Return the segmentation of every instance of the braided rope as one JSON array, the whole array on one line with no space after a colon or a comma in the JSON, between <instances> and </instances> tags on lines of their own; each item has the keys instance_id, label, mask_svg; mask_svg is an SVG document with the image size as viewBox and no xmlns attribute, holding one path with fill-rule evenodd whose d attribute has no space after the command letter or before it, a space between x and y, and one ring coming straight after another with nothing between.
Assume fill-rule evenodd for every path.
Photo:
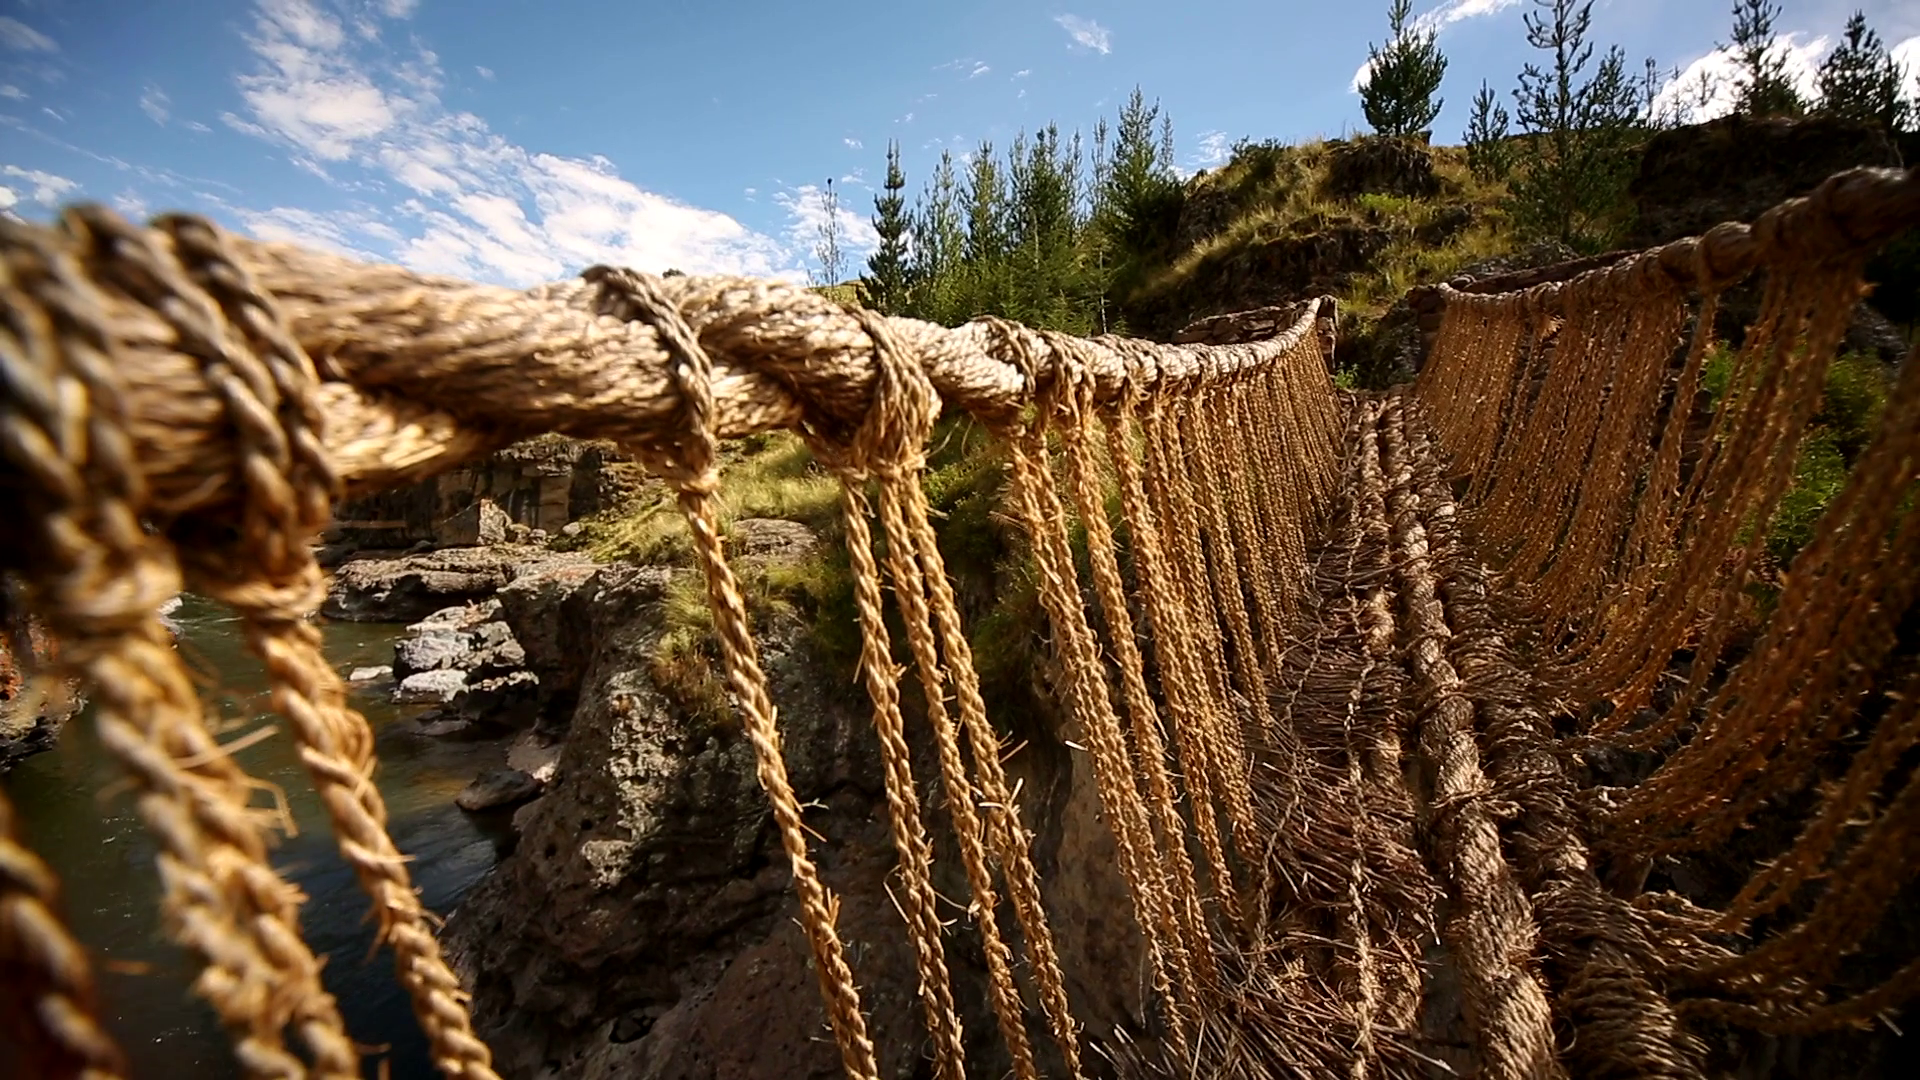
<instances>
[{"instance_id":1,"label":"braided rope","mask_svg":"<svg viewBox=\"0 0 1920 1080\"><path fill-rule=\"evenodd\" d=\"M703 574L729 686L742 713L746 734L755 751L757 778L768 796L791 868L793 883L831 1025L848 1075L856 1080L877 1080L878 1071L856 988L836 926L837 902L820 881L809 851L802 811L786 771L775 710L749 627L744 599L724 554L714 493L718 485L718 438L714 432L713 364L690 326L656 280L627 271L598 267L588 270L585 279L603 289L602 309L620 319L649 321L676 354L671 370L683 423L676 432L631 444L649 466L675 487Z\"/></svg>"}]
</instances>

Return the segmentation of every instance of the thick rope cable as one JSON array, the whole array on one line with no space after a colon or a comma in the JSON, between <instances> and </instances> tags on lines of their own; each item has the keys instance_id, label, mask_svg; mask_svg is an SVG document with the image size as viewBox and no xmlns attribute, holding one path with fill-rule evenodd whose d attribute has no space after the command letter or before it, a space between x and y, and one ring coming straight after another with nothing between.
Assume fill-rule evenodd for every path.
<instances>
[{"instance_id":1,"label":"thick rope cable","mask_svg":"<svg viewBox=\"0 0 1920 1080\"><path fill-rule=\"evenodd\" d=\"M495 1080L488 1049L473 1033L464 991L442 955L401 855L387 831L385 802L370 777L375 766L373 736L364 718L346 705L344 684L323 655L319 630L308 621L325 595L325 579L312 554L311 541L327 521L337 482L318 435L321 418L311 394L315 372L303 351L288 339L270 302L228 256L218 234L189 219L172 218L158 224L173 239L179 270L141 248L139 234L119 234L120 269L147 273L175 297L190 294L192 287L166 279L181 272L213 302L197 310L181 303L165 307L173 324L207 356L206 378L219 391L250 448L242 463L248 490L238 552L185 544L194 586L240 613L250 649L265 662L273 705L289 721L302 757L334 827L341 852L374 902L382 941L393 946L400 983L407 989L439 1066L448 1076ZM239 337L220 333L223 316ZM95 224L104 237L109 223Z\"/></svg>"},{"instance_id":2,"label":"thick rope cable","mask_svg":"<svg viewBox=\"0 0 1920 1080\"><path fill-rule=\"evenodd\" d=\"M345 1033L337 1006L320 982L320 963L298 936L298 893L267 864L266 816L248 808L255 785L206 730L199 703L156 613L160 603L180 591L180 573L167 543L142 529L138 515L148 496L128 433L120 373L111 365L120 343L104 329L104 295L93 283L127 254L113 236L88 233L78 250L7 248L0 290L7 334L0 358L7 393L0 396L0 447L31 486L24 494L28 604L62 644L60 674L78 674L88 681L102 742L133 774L140 814L159 839L163 908L169 933L199 954L206 966L194 984L234 1035L236 1056L251 1077L305 1077L309 1067L285 1046L284 1028L297 1029L319 1077L358 1076L358 1054ZM180 345L172 327L151 326L147 332Z\"/></svg>"}]
</instances>

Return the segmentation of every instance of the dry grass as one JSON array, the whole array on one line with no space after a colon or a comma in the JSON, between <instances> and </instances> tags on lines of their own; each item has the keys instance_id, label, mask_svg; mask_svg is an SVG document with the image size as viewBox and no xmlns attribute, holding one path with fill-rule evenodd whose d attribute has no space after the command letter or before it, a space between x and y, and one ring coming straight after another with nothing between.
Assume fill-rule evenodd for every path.
<instances>
[{"instance_id":1,"label":"dry grass","mask_svg":"<svg viewBox=\"0 0 1920 1080\"><path fill-rule=\"evenodd\" d=\"M722 482L719 496L723 533L733 522L747 518L773 518L800 522L825 535L834 531L838 520L839 483L817 465L801 440L789 432L744 438L728 445L723 455ZM581 532L566 545L589 552L596 560L690 565L692 553L685 526L672 493L657 483L646 485L628 504L585 521Z\"/></svg>"}]
</instances>

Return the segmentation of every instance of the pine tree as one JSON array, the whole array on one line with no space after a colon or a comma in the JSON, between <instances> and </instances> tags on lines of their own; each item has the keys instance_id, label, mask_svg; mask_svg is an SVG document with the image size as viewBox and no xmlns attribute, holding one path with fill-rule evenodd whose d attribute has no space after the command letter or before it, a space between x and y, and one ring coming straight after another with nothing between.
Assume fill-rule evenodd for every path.
<instances>
[{"instance_id":1,"label":"pine tree","mask_svg":"<svg viewBox=\"0 0 1920 1080\"><path fill-rule=\"evenodd\" d=\"M1502 180L1510 173L1512 153L1508 142L1509 115L1485 80L1473 99L1472 110L1464 136L1469 167L1475 176L1483 180Z\"/></svg>"},{"instance_id":2,"label":"pine tree","mask_svg":"<svg viewBox=\"0 0 1920 1080\"><path fill-rule=\"evenodd\" d=\"M1806 106L1786 71L1786 50L1784 44L1775 47L1774 24L1781 11L1771 0L1735 0L1732 12L1734 19L1733 44L1725 47L1732 52L1738 68L1739 92L1736 108L1741 113L1758 117L1803 115Z\"/></svg>"},{"instance_id":3,"label":"pine tree","mask_svg":"<svg viewBox=\"0 0 1920 1080\"><path fill-rule=\"evenodd\" d=\"M1599 250L1612 239L1625 213L1624 189L1634 166L1636 145L1644 134L1637 81L1626 74L1624 55L1617 47L1607 51L1586 81L1579 78L1593 58L1593 45L1586 39L1590 29L1592 0L1535 0L1537 9L1524 17L1529 45L1553 54L1548 71L1529 62L1521 73L1514 117L1523 135L1528 135L1525 168L1512 184L1512 208L1523 232L1560 241L1578 249Z\"/></svg>"},{"instance_id":4,"label":"pine tree","mask_svg":"<svg viewBox=\"0 0 1920 1080\"><path fill-rule=\"evenodd\" d=\"M908 289L907 233L910 227L902 194L906 181L901 165L898 141L889 141L887 171L882 193L875 195L875 215L872 220L880 242L868 259L869 274L862 279L868 303L881 312L890 315L905 313Z\"/></svg>"},{"instance_id":5,"label":"pine tree","mask_svg":"<svg viewBox=\"0 0 1920 1080\"><path fill-rule=\"evenodd\" d=\"M939 164L920 198L912 223L911 288L907 311L915 317L949 326L965 319L970 313L962 312L958 286L958 269L965 250L965 232L960 205L961 193L951 152L943 150Z\"/></svg>"},{"instance_id":6,"label":"pine tree","mask_svg":"<svg viewBox=\"0 0 1920 1080\"><path fill-rule=\"evenodd\" d=\"M1904 127L1910 107L1901 94L1902 70L1891 58L1877 34L1867 26L1862 12L1856 11L1847 23L1843 42L1832 50L1821 66L1817 78L1821 112L1879 124L1891 130Z\"/></svg>"},{"instance_id":7,"label":"pine tree","mask_svg":"<svg viewBox=\"0 0 1920 1080\"><path fill-rule=\"evenodd\" d=\"M1434 97L1441 84L1448 62L1437 46L1437 35L1431 27L1407 26L1412 0L1389 0L1390 40L1380 49L1369 44L1369 73L1359 89L1363 112L1372 129L1383 135L1407 136L1427 130L1440 111L1442 100Z\"/></svg>"}]
</instances>

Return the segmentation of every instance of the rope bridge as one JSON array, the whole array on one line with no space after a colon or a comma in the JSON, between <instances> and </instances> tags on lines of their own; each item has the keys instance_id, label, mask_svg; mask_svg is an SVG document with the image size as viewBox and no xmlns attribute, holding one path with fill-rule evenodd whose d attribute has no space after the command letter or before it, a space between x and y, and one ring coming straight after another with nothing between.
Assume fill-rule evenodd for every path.
<instances>
[{"instance_id":1,"label":"rope bridge","mask_svg":"<svg viewBox=\"0 0 1920 1080\"><path fill-rule=\"evenodd\" d=\"M928 437L942 407L966 410L1004 441L1072 718L1088 751L1156 991L1164 1053L1102 1048L1120 1067L1192 1075L1397 1076L1451 1067L1489 1077L1703 1074L1712 1024L1797 1034L1866 1023L1920 990L1920 960L1852 964L1920 860L1920 689L1913 662L1920 363L1903 364L1879 432L1764 612L1752 597L1762 544L1875 247L1920 218L1920 173L1857 170L1763 216L1524 293L1453 295L1419 383L1382 395L1341 394L1328 378L1334 307L1321 299L1274 340L1219 348L1069 337L984 318L955 329L850 310L781 283L590 270L578 281L516 293L252 241L177 215L137 228L98 208L72 208L53 229L0 220L0 490L18 509L0 544L16 602L60 639L59 673L87 680L100 730L159 842L165 929L203 963L198 982L254 1077L359 1077L359 1055L296 927L301 896L267 862L276 819L215 737L156 612L184 587L234 607L446 1074L496 1075L385 823L370 736L308 622L325 589L310 546L339 497L418 479L544 431L614 440L671 483L692 531L731 689L782 839L831 1026L849 1075L878 1075L857 986L782 757L779 723L717 522L718 444L727 437L792 428L841 482L863 657L935 1076L967 1075L923 809L881 591L890 584L925 709L995 1014L1016 1077L1102 1071L1075 1023L1023 824L932 526L922 481ZM45 1076L124 1076L121 1054L96 1018L88 957L58 921L59 888L0 802L0 1010ZM1710 849L1791 801L1793 838L1715 908L1646 885L1660 860ZM1692 430L1720 294L1754 275L1764 288L1703 436ZM1438 956L1456 972L1468 1037L1449 1049L1422 1034ZM1635 762L1633 782L1611 785L1593 762ZM1090 580L1080 580L1068 529L1084 526ZM1106 507L1113 492L1125 524L1126 566Z\"/></svg>"}]
</instances>

